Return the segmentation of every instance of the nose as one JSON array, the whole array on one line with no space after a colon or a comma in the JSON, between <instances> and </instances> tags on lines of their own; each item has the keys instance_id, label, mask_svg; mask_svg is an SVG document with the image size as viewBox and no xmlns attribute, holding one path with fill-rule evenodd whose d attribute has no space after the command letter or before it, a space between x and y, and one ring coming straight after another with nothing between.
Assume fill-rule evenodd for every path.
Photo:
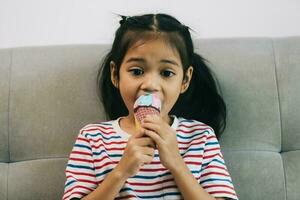
<instances>
[{"instance_id":1,"label":"nose","mask_svg":"<svg viewBox=\"0 0 300 200\"><path fill-rule=\"evenodd\" d=\"M154 74L150 73L152 74L149 74L145 75L141 85L141 90L145 91L146 92L156 92L160 90L160 80L158 76Z\"/></svg>"}]
</instances>

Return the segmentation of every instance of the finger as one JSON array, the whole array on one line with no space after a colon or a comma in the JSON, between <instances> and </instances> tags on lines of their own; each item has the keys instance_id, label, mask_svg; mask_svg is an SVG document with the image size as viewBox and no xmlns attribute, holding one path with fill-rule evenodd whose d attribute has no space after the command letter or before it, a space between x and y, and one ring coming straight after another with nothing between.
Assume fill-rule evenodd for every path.
<instances>
[{"instance_id":1,"label":"finger","mask_svg":"<svg viewBox=\"0 0 300 200\"><path fill-rule=\"evenodd\" d=\"M143 123L148 122L157 123L163 120L159 115L146 115L146 116L143 121Z\"/></svg>"},{"instance_id":2,"label":"finger","mask_svg":"<svg viewBox=\"0 0 300 200\"><path fill-rule=\"evenodd\" d=\"M154 148L155 146L155 142L150 137L146 136L147 137L137 138L136 140L136 144L139 146L149 146Z\"/></svg>"},{"instance_id":3,"label":"finger","mask_svg":"<svg viewBox=\"0 0 300 200\"><path fill-rule=\"evenodd\" d=\"M148 147L145 147L141 148L141 153L145 155L147 155L151 157L154 157L155 152L154 148Z\"/></svg>"},{"instance_id":4,"label":"finger","mask_svg":"<svg viewBox=\"0 0 300 200\"><path fill-rule=\"evenodd\" d=\"M150 164L153 160L154 156L144 155L142 157L142 162L143 164L142 165L146 164Z\"/></svg>"},{"instance_id":5,"label":"finger","mask_svg":"<svg viewBox=\"0 0 300 200\"><path fill-rule=\"evenodd\" d=\"M156 133L150 130L145 130L145 135L146 135L152 139L155 143L156 144L159 146L161 146L161 145L163 141L161 137Z\"/></svg>"},{"instance_id":6,"label":"finger","mask_svg":"<svg viewBox=\"0 0 300 200\"><path fill-rule=\"evenodd\" d=\"M142 138L144 136L144 132L142 130L137 133L133 135L133 138Z\"/></svg>"},{"instance_id":7,"label":"finger","mask_svg":"<svg viewBox=\"0 0 300 200\"><path fill-rule=\"evenodd\" d=\"M148 130L152 131L160 135L161 135L161 130L160 132L161 126L162 125L153 122L147 121L149 122L145 122L142 124L142 128Z\"/></svg>"}]
</instances>

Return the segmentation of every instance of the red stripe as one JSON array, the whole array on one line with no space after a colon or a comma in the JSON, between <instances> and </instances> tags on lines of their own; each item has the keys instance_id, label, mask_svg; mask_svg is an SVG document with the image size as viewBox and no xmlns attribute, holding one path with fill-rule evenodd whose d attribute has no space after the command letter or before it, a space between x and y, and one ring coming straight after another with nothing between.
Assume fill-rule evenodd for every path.
<instances>
[{"instance_id":1,"label":"red stripe","mask_svg":"<svg viewBox=\"0 0 300 200\"><path fill-rule=\"evenodd\" d=\"M223 187L228 188L232 190L234 190L234 188L230 186L221 184L213 184L215 185L210 185L202 186L204 189L218 187Z\"/></svg>"},{"instance_id":2,"label":"red stripe","mask_svg":"<svg viewBox=\"0 0 300 200\"><path fill-rule=\"evenodd\" d=\"M214 168L221 169L226 171L228 170L224 167L214 165L210 165L208 166L204 169Z\"/></svg>"},{"instance_id":3,"label":"red stripe","mask_svg":"<svg viewBox=\"0 0 300 200\"><path fill-rule=\"evenodd\" d=\"M127 144L127 141L119 141L107 142L103 141L103 144L107 145L118 144ZM99 140L98 139L98 141L99 141Z\"/></svg>"},{"instance_id":4,"label":"red stripe","mask_svg":"<svg viewBox=\"0 0 300 200\"><path fill-rule=\"evenodd\" d=\"M194 133L196 131L203 131L200 133L205 133L203 132L207 131L207 128L197 128L199 129L186 130L176 129L177 132L180 132L186 134Z\"/></svg>"},{"instance_id":5,"label":"red stripe","mask_svg":"<svg viewBox=\"0 0 300 200\"><path fill-rule=\"evenodd\" d=\"M88 173L78 172L73 171L69 170L67 170L64 172L73 174L77 175L81 175L86 176L95 177L95 174Z\"/></svg>"},{"instance_id":6,"label":"red stripe","mask_svg":"<svg viewBox=\"0 0 300 200\"><path fill-rule=\"evenodd\" d=\"M96 170L101 169L107 166L117 164L115 163L110 161L110 162L103 163L101 166L95 166L95 169L98 169ZM113 165L112 167L114 167Z\"/></svg>"},{"instance_id":7,"label":"red stripe","mask_svg":"<svg viewBox=\"0 0 300 200\"><path fill-rule=\"evenodd\" d=\"M199 124L191 125L180 124L179 127L183 127L188 128L199 127L197 126L202 127L209 127L205 124L203 124L197 123Z\"/></svg>"},{"instance_id":8,"label":"red stripe","mask_svg":"<svg viewBox=\"0 0 300 200\"><path fill-rule=\"evenodd\" d=\"M169 170L165 168L161 168L149 169L141 168L140 171L145 172L153 172L162 171L166 171Z\"/></svg>"},{"instance_id":9,"label":"red stripe","mask_svg":"<svg viewBox=\"0 0 300 200\"><path fill-rule=\"evenodd\" d=\"M201 166L202 162L198 162L186 161L185 163L190 165L194 165Z\"/></svg>"},{"instance_id":10,"label":"red stripe","mask_svg":"<svg viewBox=\"0 0 300 200\"><path fill-rule=\"evenodd\" d=\"M91 156L93 155L89 152L76 151L72 151L71 154L72 156L72 154L85 155Z\"/></svg>"},{"instance_id":11,"label":"red stripe","mask_svg":"<svg viewBox=\"0 0 300 200\"><path fill-rule=\"evenodd\" d=\"M69 199L69 197L75 194L80 194L78 195L85 196L86 194L87 193L78 192L74 192L72 193L66 197L64 197L64 200L67 199Z\"/></svg>"},{"instance_id":12,"label":"red stripe","mask_svg":"<svg viewBox=\"0 0 300 200\"><path fill-rule=\"evenodd\" d=\"M128 199L133 197L137 197L133 195L127 195L125 196L118 197L114 198L117 200L122 199Z\"/></svg>"},{"instance_id":13,"label":"red stripe","mask_svg":"<svg viewBox=\"0 0 300 200\"><path fill-rule=\"evenodd\" d=\"M77 140L85 141L85 142L89 143L89 140L86 138L84 138L78 137Z\"/></svg>"},{"instance_id":14,"label":"red stripe","mask_svg":"<svg viewBox=\"0 0 300 200\"><path fill-rule=\"evenodd\" d=\"M221 149L218 147L215 148L207 149L206 148L204 152L215 151L217 151Z\"/></svg>"},{"instance_id":15,"label":"red stripe","mask_svg":"<svg viewBox=\"0 0 300 200\"><path fill-rule=\"evenodd\" d=\"M203 159L207 159L212 158L218 156L220 156L221 157L219 153L211 155L208 155L203 157Z\"/></svg>"},{"instance_id":16,"label":"red stripe","mask_svg":"<svg viewBox=\"0 0 300 200\"><path fill-rule=\"evenodd\" d=\"M192 141L199 140L203 141L203 139L204 137L206 141L207 135L202 135L198 138L194 138L194 140ZM185 141L178 141L179 144L190 144L191 141L183 142Z\"/></svg>"},{"instance_id":17,"label":"red stripe","mask_svg":"<svg viewBox=\"0 0 300 200\"><path fill-rule=\"evenodd\" d=\"M208 193L212 194L221 194L219 193L224 194L229 194L235 196L236 196L236 194L231 192L225 191L215 191L211 192Z\"/></svg>"},{"instance_id":18,"label":"red stripe","mask_svg":"<svg viewBox=\"0 0 300 200\"><path fill-rule=\"evenodd\" d=\"M70 157L69 160L82 162L89 163L93 163L93 160L88 159L78 158Z\"/></svg>"},{"instance_id":19,"label":"red stripe","mask_svg":"<svg viewBox=\"0 0 300 200\"><path fill-rule=\"evenodd\" d=\"M191 144L185 147L179 147L180 150L186 150L192 146L196 145L200 145L206 143L204 141L198 142L196 142L192 141L194 142L190 143Z\"/></svg>"},{"instance_id":20,"label":"red stripe","mask_svg":"<svg viewBox=\"0 0 300 200\"><path fill-rule=\"evenodd\" d=\"M91 128L95 128L95 127L99 129L100 130L104 129L105 130L113 130L113 128L110 124L108 127L102 125L90 124L92 125L87 125L87 126L83 128L83 130L87 130Z\"/></svg>"},{"instance_id":21,"label":"red stripe","mask_svg":"<svg viewBox=\"0 0 300 200\"><path fill-rule=\"evenodd\" d=\"M184 155L183 158L197 158L201 159L203 156L199 154L200 155L191 155L187 154L189 155Z\"/></svg>"},{"instance_id":22,"label":"red stripe","mask_svg":"<svg viewBox=\"0 0 300 200\"><path fill-rule=\"evenodd\" d=\"M150 183L136 182L132 182L126 181L126 183L130 184L128 185L139 186L148 186L159 185L163 183L172 182L175 180L172 178L171 179L161 180L163 181L158 181Z\"/></svg>"},{"instance_id":23,"label":"red stripe","mask_svg":"<svg viewBox=\"0 0 300 200\"><path fill-rule=\"evenodd\" d=\"M93 128L89 129L86 129L82 130L81 134L83 134L83 132L89 133L88 132L91 131L100 131L98 132L97 133L101 132L99 133L106 135L115 134L116 132L115 131L110 129L111 131L106 130L102 130L98 128ZM95 133L94 133L93 134L97 134ZM90 133L91 134L93 133Z\"/></svg>"},{"instance_id":24,"label":"red stripe","mask_svg":"<svg viewBox=\"0 0 300 200\"><path fill-rule=\"evenodd\" d=\"M106 155L105 155L99 159L95 159L94 161L95 163L100 162L101 162L105 159L112 160Z\"/></svg>"},{"instance_id":25,"label":"red stripe","mask_svg":"<svg viewBox=\"0 0 300 200\"><path fill-rule=\"evenodd\" d=\"M99 149L100 147L104 147L106 149L104 150L110 151L117 150L124 151L125 147L118 148L114 147L115 148L109 148L103 145L104 144L99 144L98 146L96 145L91 145L92 148Z\"/></svg>"},{"instance_id":26,"label":"red stripe","mask_svg":"<svg viewBox=\"0 0 300 200\"><path fill-rule=\"evenodd\" d=\"M203 177L211 175L219 175L229 177L229 175L224 173L216 172L207 172L209 173L205 173L201 175Z\"/></svg>"},{"instance_id":27,"label":"red stripe","mask_svg":"<svg viewBox=\"0 0 300 200\"><path fill-rule=\"evenodd\" d=\"M119 141L107 142L103 141L103 137L102 139L101 137L97 139L91 138L90 137L90 141L95 142L93 143L98 143L100 140L103 144L107 145L118 144L125 144L128 142L124 141Z\"/></svg>"},{"instance_id":28,"label":"red stripe","mask_svg":"<svg viewBox=\"0 0 300 200\"><path fill-rule=\"evenodd\" d=\"M171 186L160 187L156 189L146 190L134 190L137 192L142 192L140 193L144 192L146 193L147 192L154 192L164 190L164 189L177 188L176 185L169 185Z\"/></svg>"},{"instance_id":29,"label":"red stripe","mask_svg":"<svg viewBox=\"0 0 300 200\"><path fill-rule=\"evenodd\" d=\"M78 185L76 186L75 186L71 188L64 192L65 195L70 192L71 192L75 189L79 188L89 190L91 192L94 190L85 186L82 186ZM77 193L75 192L73 193L72 193L69 195L67 196L72 196L70 195ZM85 193L81 193L84 194L85 196Z\"/></svg>"}]
</instances>

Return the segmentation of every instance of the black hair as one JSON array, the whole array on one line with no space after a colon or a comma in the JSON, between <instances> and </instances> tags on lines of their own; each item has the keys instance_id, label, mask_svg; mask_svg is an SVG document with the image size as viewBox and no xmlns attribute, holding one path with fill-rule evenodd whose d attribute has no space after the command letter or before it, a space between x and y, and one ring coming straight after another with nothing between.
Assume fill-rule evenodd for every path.
<instances>
[{"instance_id":1,"label":"black hair","mask_svg":"<svg viewBox=\"0 0 300 200\"><path fill-rule=\"evenodd\" d=\"M188 89L185 93L181 94L169 114L200 121L212 127L218 138L226 127L226 106L222 97L218 92L217 83L216 79L206 63L208 62L201 56L194 52L194 48L190 33L190 28L181 23L175 17L165 14L146 14L137 16L121 16L120 25L116 32L112 47L109 53L104 58L102 65L100 67L97 78L98 90L100 99L103 103L104 109L109 119L115 119L121 116L128 115L128 111L125 105L118 89L113 85L111 79L110 64L111 60L115 63L117 76L118 77L121 64L126 53L129 48L141 39L148 39L158 34L170 45L177 50L181 58L184 75L189 66L193 66L193 75Z\"/></svg>"}]
</instances>

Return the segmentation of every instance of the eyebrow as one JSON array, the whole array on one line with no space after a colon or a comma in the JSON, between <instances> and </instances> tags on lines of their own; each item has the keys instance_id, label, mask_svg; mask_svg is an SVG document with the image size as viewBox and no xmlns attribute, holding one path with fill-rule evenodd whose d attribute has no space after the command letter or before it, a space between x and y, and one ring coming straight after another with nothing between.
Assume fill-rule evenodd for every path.
<instances>
[{"instance_id":1,"label":"eyebrow","mask_svg":"<svg viewBox=\"0 0 300 200\"><path fill-rule=\"evenodd\" d=\"M146 60L144 58L138 57L133 57L129 58L126 62L126 63L135 62L139 62L146 63ZM169 59L163 59L159 61L161 62L159 63L166 63L174 65L179 67L179 65L176 61Z\"/></svg>"}]
</instances>

